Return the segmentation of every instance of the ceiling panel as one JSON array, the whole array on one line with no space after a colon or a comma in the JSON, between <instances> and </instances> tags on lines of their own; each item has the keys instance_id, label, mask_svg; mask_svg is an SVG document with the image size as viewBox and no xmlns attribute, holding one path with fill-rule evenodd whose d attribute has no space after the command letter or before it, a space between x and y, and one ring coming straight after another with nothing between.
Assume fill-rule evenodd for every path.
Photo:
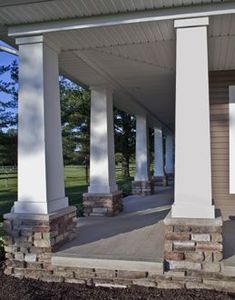
<instances>
[{"instance_id":1,"label":"ceiling panel","mask_svg":"<svg viewBox=\"0 0 235 300\"><path fill-rule=\"evenodd\" d=\"M176 47L175 32L172 21L163 21L156 23L150 23L120 26L90 30L73 31L64 33L55 33L48 35L51 40L58 43L62 48L62 53L63 59L60 59L60 63L67 74L72 74L73 77L87 85L114 83L116 91L119 95L125 93L136 99L136 101L148 109L155 115L173 128L174 118L175 74L175 65ZM235 69L235 16L230 15L221 17L210 17L209 35L209 70L224 70ZM126 101L131 98L126 97Z\"/></svg>"},{"instance_id":2,"label":"ceiling panel","mask_svg":"<svg viewBox=\"0 0 235 300\"><path fill-rule=\"evenodd\" d=\"M33 22L38 22L72 18L112 14L153 9L157 9L181 6L205 4L210 3L229 2L229 0L47 0L49 1L35 0L30 1L24 0L9 0L11 1L2 0L0 4L0 24L4 24L8 25L13 24L21 24Z\"/></svg>"}]
</instances>

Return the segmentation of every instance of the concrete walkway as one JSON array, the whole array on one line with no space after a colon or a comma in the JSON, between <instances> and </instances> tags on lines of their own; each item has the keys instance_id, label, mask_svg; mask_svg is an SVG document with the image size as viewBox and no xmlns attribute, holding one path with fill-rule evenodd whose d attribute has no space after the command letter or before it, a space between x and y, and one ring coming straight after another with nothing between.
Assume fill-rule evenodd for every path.
<instances>
[{"instance_id":1,"label":"concrete walkway","mask_svg":"<svg viewBox=\"0 0 235 300\"><path fill-rule=\"evenodd\" d=\"M162 221L168 213L173 201L173 187L159 188L158 194L144 197L138 196L131 196L124 198L124 211L119 215L115 217L86 217L78 219L77 235L76 239L62 247L53 257L53 263L61 265L66 259L66 264L74 264L76 259L79 265L83 264L87 266L89 260L98 259L102 264L103 268L106 260L114 260L119 261L120 268L120 261L135 261L150 263L163 261L163 250L164 234Z\"/></svg>"}]
</instances>

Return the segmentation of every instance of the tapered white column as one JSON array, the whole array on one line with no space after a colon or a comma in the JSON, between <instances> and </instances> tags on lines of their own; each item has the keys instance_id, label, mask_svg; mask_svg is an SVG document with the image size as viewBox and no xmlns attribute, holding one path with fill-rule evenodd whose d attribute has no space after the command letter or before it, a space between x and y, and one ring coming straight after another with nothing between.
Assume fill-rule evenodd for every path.
<instances>
[{"instance_id":1,"label":"tapered white column","mask_svg":"<svg viewBox=\"0 0 235 300\"><path fill-rule=\"evenodd\" d=\"M164 176L164 167L163 150L163 144L162 129L160 128L154 128L154 177L160 177Z\"/></svg>"},{"instance_id":2,"label":"tapered white column","mask_svg":"<svg viewBox=\"0 0 235 300\"><path fill-rule=\"evenodd\" d=\"M112 89L104 87L92 87L91 90L91 121L90 148L90 185L88 189L88 193L110 193L114 192L118 190L116 183L115 174L114 138L113 115L113 106Z\"/></svg>"},{"instance_id":3,"label":"tapered white column","mask_svg":"<svg viewBox=\"0 0 235 300\"><path fill-rule=\"evenodd\" d=\"M214 218L214 208L212 204L211 179L210 129L209 108L208 73L208 55L207 26L209 22L208 18L200 18L174 21L177 29L177 47L176 70L176 130L175 159L175 202L172 208L172 217L195 218Z\"/></svg>"},{"instance_id":4,"label":"tapered white column","mask_svg":"<svg viewBox=\"0 0 235 300\"><path fill-rule=\"evenodd\" d=\"M64 187L64 174L62 150L60 108L58 60L58 55L56 51L49 46L43 36L30 37L16 39L19 46L19 108L18 113L19 117L18 126L18 200L14 205L14 212L19 213L24 213L47 214L64 208L68 206L68 200L65 196Z\"/></svg>"},{"instance_id":5,"label":"tapered white column","mask_svg":"<svg viewBox=\"0 0 235 300\"><path fill-rule=\"evenodd\" d=\"M148 138L147 121L146 116L142 116L138 115L136 117L136 168L135 181L148 181L149 179L149 155Z\"/></svg>"},{"instance_id":6,"label":"tapered white column","mask_svg":"<svg viewBox=\"0 0 235 300\"><path fill-rule=\"evenodd\" d=\"M173 174L174 172L174 143L173 136L168 134L167 133L166 139L166 143L165 148L166 148L165 165L165 170L166 174Z\"/></svg>"}]
</instances>

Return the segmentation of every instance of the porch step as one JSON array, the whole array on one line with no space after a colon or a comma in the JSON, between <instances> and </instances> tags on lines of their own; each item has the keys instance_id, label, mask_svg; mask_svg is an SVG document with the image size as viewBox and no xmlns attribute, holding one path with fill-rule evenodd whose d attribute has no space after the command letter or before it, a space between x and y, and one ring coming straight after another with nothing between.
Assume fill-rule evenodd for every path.
<instances>
[{"instance_id":1,"label":"porch step","mask_svg":"<svg viewBox=\"0 0 235 300\"><path fill-rule=\"evenodd\" d=\"M92 210L92 214L91 212L90 216L105 216L107 214L108 210L107 208L103 207L93 207Z\"/></svg>"},{"instance_id":2,"label":"porch step","mask_svg":"<svg viewBox=\"0 0 235 300\"><path fill-rule=\"evenodd\" d=\"M137 272L142 271L160 275L164 274L163 273L163 261L149 261L135 260L110 259L102 258L104 259L98 258L84 258L73 256L61 256L54 254L52 257L52 266L64 267L85 268L97 269L116 270L135 271Z\"/></svg>"}]
</instances>

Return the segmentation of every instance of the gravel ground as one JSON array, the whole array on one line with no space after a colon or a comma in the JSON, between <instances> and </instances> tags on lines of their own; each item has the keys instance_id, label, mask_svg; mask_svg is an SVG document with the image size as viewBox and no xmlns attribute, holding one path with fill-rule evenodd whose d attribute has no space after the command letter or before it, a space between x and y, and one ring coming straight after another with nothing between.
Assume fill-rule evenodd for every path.
<instances>
[{"instance_id":1,"label":"gravel ground","mask_svg":"<svg viewBox=\"0 0 235 300\"><path fill-rule=\"evenodd\" d=\"M38 300L61 299L82 299L91 300L95 299L110 300L119 299L123 300L140 299L150 299L185 300L189 299L206 300L224 300L235 299L235 296L224 293L220 293L215 291L207 290L162 290L154 288L134 287L125 289L115 288L89 287L82 285L59 283L50 283L34 280L13 278L13 277L0 274L0 300Z\"/></svg>"}]
</instances>

